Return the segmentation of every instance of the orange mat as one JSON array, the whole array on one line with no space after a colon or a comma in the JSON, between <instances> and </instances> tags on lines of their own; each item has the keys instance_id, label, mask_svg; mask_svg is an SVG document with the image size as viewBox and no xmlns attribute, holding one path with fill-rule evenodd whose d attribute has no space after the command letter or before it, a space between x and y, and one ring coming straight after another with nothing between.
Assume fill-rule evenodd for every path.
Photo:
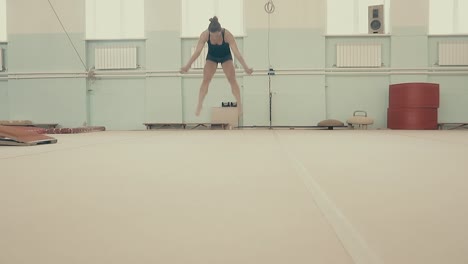
<instances>
[{"instance_id":1,"label":"orange mat","mask_svg":"<svg viewBox=\"0 0 468 264\"><path fill-rule=\"evenodd\" d=\"M30 129L19 127L4 126L0 126L0 145L7 146L29 146L47 144L52 144L57 143L57 139L47 136L38 133L38 131L31 131Z\"/></svg>"}]
</instances>

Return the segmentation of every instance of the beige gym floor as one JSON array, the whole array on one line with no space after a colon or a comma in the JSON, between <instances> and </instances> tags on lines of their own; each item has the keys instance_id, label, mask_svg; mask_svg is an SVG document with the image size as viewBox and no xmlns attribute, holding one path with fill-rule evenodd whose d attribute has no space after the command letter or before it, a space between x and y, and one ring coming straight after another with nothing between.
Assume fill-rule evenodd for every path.
<instances>
[{"instance_id":1,"label":"beige gym floor","mask_svg":"<svg viewBox=\"0 0 468 264\"><path fill-rule=\"evenodd\" d=\"M156 131L106 132L71 135L53 135L60 141L56 144L31 147L0 147L0 264L160 264L326 264L364 263L413 264L468 264L468 135L466 131L316 130L154 130Z\"/></svg>"}]
</instances>

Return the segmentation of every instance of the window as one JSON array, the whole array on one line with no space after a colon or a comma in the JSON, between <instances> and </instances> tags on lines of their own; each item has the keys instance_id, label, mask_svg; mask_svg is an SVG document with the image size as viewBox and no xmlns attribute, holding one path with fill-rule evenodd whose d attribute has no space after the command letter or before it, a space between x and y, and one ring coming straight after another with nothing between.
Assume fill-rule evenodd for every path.
<instances>
[{"instance_id":1,"label":"window","mask_svg":"<svg viewBox=\"0 0 468 264\"><path fill-rule=\"evenodd\" d=\"M468 0L430 0L429 30L429 34L468 34L468 16L466 16L468 9Z\"/></svg>"},{"instance_id":2,"label":"window","mask_svg":"<svg viewBox=\"0 0 468 264\"><path fill-rule=\"evenodd\" d=\"M145 33L144 26L144 0L86 0L86 39L121 39L144 38Z\"/></svg>"},{"instance_id":3,"label":"window","mask_svg":"<svg viewBox=\"0 0 468 264\"><path fill-rule=\"evenodd\" d=\"M6 0L0 0L0 42L6 42L7 40L7 28L6 9Z\"/></svg>"},{"instance_id":4,"label":"window","mask_svg":"<svg viewBox=\"0 0 468 264\"><path fill-rule=\"evenodd\" d=\"M208 27L210 18L216 15L219 19L221 26L227 29L236 36L244 36L244 15L243 0L186 0L182 0L182 37L197 37Z\"/></svg>"},{"instance_id":5,"label":"window","mask_svg":"<svg viewBox=\"0 0 468 264\"><path fill-rule=\"evenodd\" d=\"M390 29L390 0L327 0L327 34L332 35L343 35L364 34L368 34L368 7L375 5L384 5L384 27L385 33L389 33Z\"/></svg>"}]
</instances>

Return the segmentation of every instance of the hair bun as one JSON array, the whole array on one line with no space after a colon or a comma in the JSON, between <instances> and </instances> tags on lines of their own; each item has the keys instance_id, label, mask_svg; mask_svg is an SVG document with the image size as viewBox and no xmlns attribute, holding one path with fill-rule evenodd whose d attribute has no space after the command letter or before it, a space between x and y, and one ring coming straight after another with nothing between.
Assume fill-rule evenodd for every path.
<instances>
[{"instance_id":1,"label":"hair bun","mask_svg":"<svg viewBox=\"0 0 468 264\"><path fill-rule=\"evenodd\" d=\"M209 19L210 23L208 27L208 30L211 32L217 32L222 30L222 29L217 17L215 16Z\"/></svg>"}]
</instances>

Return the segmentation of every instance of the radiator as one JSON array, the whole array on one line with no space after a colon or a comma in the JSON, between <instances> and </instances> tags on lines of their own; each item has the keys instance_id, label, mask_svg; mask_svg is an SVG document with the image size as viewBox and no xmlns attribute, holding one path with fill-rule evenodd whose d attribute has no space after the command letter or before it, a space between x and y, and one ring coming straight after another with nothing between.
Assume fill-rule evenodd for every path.
<instances>
[{"instance_id":1,"label":"radiator","mask_svg":"<svg viewBox=\"0 0 468 264\"><path fill-rule=\"evenodd\" d=\"M203 69L205 64L206 59L208 52L208 47L209 46L205 45L201 52L199 57L196 59L192 65L192 68L195 69ZM195 50L196 50L196 46L195 46L191 48L191 55L194 54Z\"/></svg>"},{"instance_id":2,"label":"radiator","mask_svg":"<svg viewBox=\"0 0 468 264\"><path fill-rule=\"evenodd\" d=\"M137 47L96 47L95 50L95 69L99 70L106 69L137 69Z\"/></svg>"},{"instance_id":3,"label":"radiator","mask_svg":"<svg viewBox=\"0 0 468 264\"><path fill-rule=\"evenodd\" d=\"M382 67L382 44L378 43L338 43L336 46L336 67Z\"/></svg>"},{"instance_id":4,"label":"radiator","mask_svg":"<svg viewBox=\"0 0 468 264\"><path fill-rule=\"evenodd\" d=\"M2 65L4 65L3 62L3 49L0 48L0 71L3 71L4 66Z\"/></svg>"},{"instance_id":5,"label":"radiator","mask_svg":"<svg viewBox=\"0 0 468 264\"><path fill-rule=\"evenodd\" d=\"M439 58L439 66L464 66L468 65L468 41L464 40L458 41L443 41L439 42L439 46L438 52Z\"/></svg>"}]
</instances>

